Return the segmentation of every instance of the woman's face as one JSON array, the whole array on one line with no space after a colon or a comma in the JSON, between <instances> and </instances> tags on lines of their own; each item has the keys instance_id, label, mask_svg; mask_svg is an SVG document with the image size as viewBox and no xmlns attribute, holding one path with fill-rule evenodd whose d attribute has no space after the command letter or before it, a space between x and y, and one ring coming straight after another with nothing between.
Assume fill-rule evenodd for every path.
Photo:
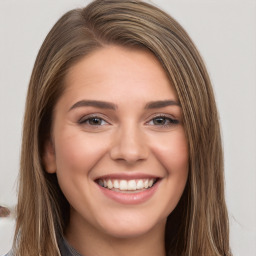
<instances>
[{"instance_id":1,"label":"woman's face","mask_svg":"<svg viewBox=\"0 0 256 256\"><path fill-rule=\"evenodd\" d=\"M122 48L117 46L109 46L100 49L85 57L71 68L65 79L65 91L58 101L55 109L52 133L52 140L46 143L44 159L46 170L50 173L56 172L60 187L71 206L69 227L72 231L72 225L80 229L116 237L134 237L158 230L163 233L167 216L173 211L181 196L185 186L188 174L188 152L187 143L182 122L182 111L175 91L168 79L162 67L153 55L147 51Z\"/></svg>"}]
</instances>

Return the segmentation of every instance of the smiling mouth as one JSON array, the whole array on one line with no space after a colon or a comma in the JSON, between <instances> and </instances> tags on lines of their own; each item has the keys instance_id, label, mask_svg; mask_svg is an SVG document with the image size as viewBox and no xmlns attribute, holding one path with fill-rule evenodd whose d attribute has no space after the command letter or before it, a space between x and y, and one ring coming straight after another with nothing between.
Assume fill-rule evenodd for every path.
<instances>
[{"instance_id":1,"label":"smiling mouth","mask_svg":"<svg viewBox=\"0 0 256 256\"><path fill-rule=\"evenodd\" d=\"M114 191L122 193L137 193L145 190L150 188L154 186L159 179L157 178L150 178L146 179L132 179L128 180L122 179L97 179L96 182L98 185L104 188Z\"/></svg>"}]
</instances>

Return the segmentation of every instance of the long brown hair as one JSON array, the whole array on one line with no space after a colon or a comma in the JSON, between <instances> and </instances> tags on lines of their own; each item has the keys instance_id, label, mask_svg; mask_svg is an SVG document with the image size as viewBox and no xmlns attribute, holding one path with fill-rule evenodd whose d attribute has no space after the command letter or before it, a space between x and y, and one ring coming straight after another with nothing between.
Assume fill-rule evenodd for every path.
<instances>
[{"instance_id":1,"label":"long brown hair","mask_svg":"<svg viewBox=\"0 0 256 256\"><path fill-rule=\"evenodd\" d=\"M184 119L184 128L186 133L189 149L189 176L185 190L178 205L168 218L166 228L166 254L183 256L217 256L230 255L228 218L224 195L223 157L218 116L211 83L202 59L189 36L179 24L171 17L156 7L138 0L96 0L83 9L76 9L68 12L56 23L47 36L38 54L31 77L28 91L24 121L17 214L17 221L14 244L14 252L20 256L34 255L51 256L60 255L57 242L58 235L62 235L69 220L69 205L58 185L56 174L49 174L44 170L42 159L44 144L50 133L53 109L64 89L63 80L70 67L84 56L105 45L113 44L131 48L144 48L152 52L158 59L176 90L182 108Z\"/></svg>"}]
</instances>

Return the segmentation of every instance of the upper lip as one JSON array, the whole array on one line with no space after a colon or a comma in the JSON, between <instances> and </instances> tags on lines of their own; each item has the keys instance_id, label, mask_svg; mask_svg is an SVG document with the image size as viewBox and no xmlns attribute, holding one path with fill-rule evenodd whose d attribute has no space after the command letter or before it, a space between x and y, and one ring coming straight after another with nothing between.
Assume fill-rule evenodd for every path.
<instances>
[{"instance_id":1,"label":"upper lip","mask_svg":"<svg viewBox=\"0 0 256 256\"><path fill-rule=\"evenodd\" d=\"M158 176L149 174L141 173L118 173L114 174L110 174L99 176L98 176L93 180L106 179L121 179L125 180L140 179L154 179L161 178Z\"/></svg>"}]
</instances>

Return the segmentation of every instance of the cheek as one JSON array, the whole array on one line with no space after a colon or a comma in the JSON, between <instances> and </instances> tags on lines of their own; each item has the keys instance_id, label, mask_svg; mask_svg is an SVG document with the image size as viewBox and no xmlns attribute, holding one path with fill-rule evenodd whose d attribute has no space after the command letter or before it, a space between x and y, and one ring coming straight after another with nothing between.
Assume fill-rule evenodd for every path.
<instances>
[{"instance_id":1,"label":"cheek","mask_svg":"<svg viewBox=\"0 0 256 256\"><path fill-rule=\"evenodd\" d=\"M84 200L89 200L87 195L93 194L90 191L92 179L90 178L93 171L91 171L100 160L105 155L107 150L105 146L107 144L100 138L95 140L95 136L91 136L87 134L82 131L78 131L74 129L64 129L55 136L55 147L57 171L57 175L59 184L62 191L67 199L73 207L77 208L76 203L83 199ZM88 206L87 209L89 211Z\"/></svg>"},{"instance_id":2,"label":"cheek","mask_svg":"<svg viewBox=\"0 0 256 256\"><path fill-rule=\"evenodd\" d=\"M162 180L162 191L161 191L164 196L162 202L162 217L165 218L174 210L178 203L181 197L187 182L189 165L188 162L189 158L187 141L183 129L176 129L169 133L161 134L155 142L151 141L151 149L158 162L161 164L164 170L164 177Z\"/></svg>"},{"instance_id":3,"label":"cheek","mask_svg":"<svg viewBox=\"0 0 256 256\"><path fill-rule=\"evenodd\" d=\"M187 177L188 167L188 147L186 138L183 129L181 129L168 134L164 135L158 142L153 145L152 150L153 150L155 155L167 171L169 175L177 175L183 177L183 176Z\"/></svg>"},{"instance_id":4,"label":"cheek","mask_svg":"<svg viewBox=\"0 0 256 256\"><path fill-rule=\"evenodd\" d=\"M73 134L69 132L64 132L57 137L55 142L56 148L55 147L56 155L57 172L62 173L62 172L71 176L79 175L90 174L90 171L93 167L102 157L106 152L106 147L101 138L96 139L93 135L91 136L81 131L81 132Z\"/></svg>"}]
</instances>

